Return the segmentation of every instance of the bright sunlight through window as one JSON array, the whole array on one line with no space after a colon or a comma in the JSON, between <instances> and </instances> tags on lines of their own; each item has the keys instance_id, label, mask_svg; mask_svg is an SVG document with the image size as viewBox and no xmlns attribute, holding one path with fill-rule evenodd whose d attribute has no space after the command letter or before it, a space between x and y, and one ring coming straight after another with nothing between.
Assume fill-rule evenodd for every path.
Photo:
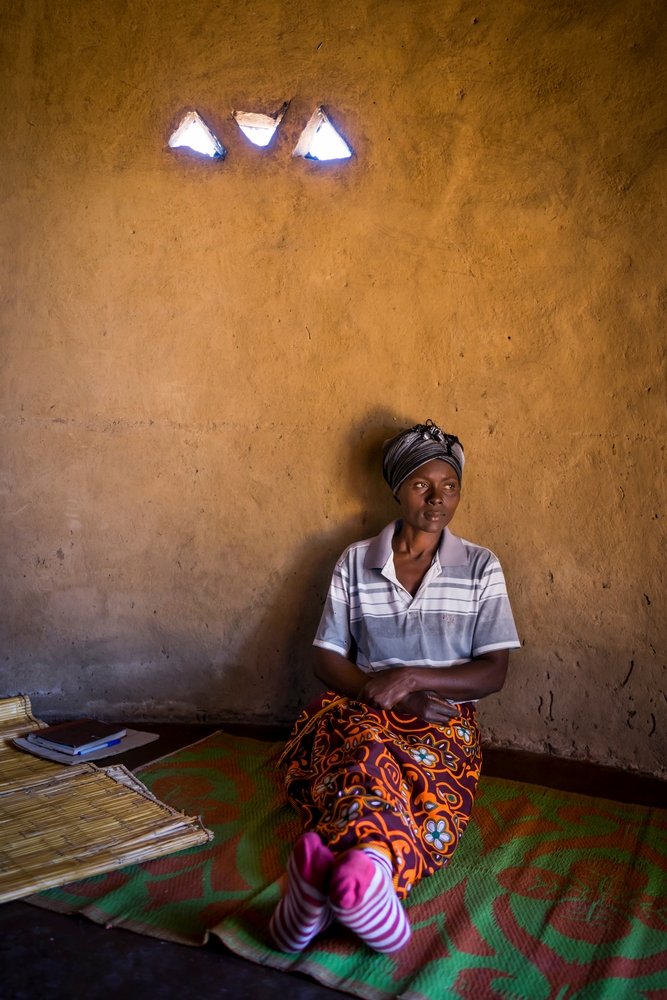
<instances>
[{"instance_id":1,"label":"bright sunlight through window","mask_svg":"<svg viewBox=\"0 0 667 1000\"><path fill-rule=\"evenodd\" d=\"M338 160L352 157L352 151L344 140L334 128L322 107L315 111L304 129L294 150L293 155L320 161Z\"/></svg>"},{"instance_id":2,"label":"bright sunlight through window","mask_svg":"<svg viewBox=\"0 0 667 1000\"><path fill-rule=\"evenodd\" d=\"M233 116L243 134L256 146L265 147L270 143L288 107L288 102L285 102L274 116L251 112L234 111Z\"/></svg>"},{"instance_id":3,"label":"bright sunlight through window","mask_svg":"<svg viewBox=\"0 0 667 1000\"><path fill-rule=\"evenodd\" d=\"M169 146L173 148L185 147L212 158L223 158L226 151L218 139L205 123L196 111L187 114L169 140Z\"/></svg>"}]
</instances>

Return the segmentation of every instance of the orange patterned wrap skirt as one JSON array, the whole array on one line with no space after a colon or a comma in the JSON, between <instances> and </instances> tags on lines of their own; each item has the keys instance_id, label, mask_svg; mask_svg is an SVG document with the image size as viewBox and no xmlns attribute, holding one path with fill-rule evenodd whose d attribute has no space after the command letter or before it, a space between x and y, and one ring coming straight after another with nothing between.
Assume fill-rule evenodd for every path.
<instances>
[{"instance_id":1,"label":"orange patterned wrap skirt","mask_svg":"<svg viewBox=\"0 0 667 1000\"><path fill-rule=\"evenodd\" d=\"M311 703L297 721L281 760L287 764L286 784L288 795L300 814L305 830L314 830L336 855L352 848L371 845L386 854L393 864L394 885L399 898L405 898L417 881L450 862L470 816L481 767L480 738L472 703L459 705L459 714L446 725L436 725L407 714L376 709L329 691Z\"/></svg>"}]
</instances>

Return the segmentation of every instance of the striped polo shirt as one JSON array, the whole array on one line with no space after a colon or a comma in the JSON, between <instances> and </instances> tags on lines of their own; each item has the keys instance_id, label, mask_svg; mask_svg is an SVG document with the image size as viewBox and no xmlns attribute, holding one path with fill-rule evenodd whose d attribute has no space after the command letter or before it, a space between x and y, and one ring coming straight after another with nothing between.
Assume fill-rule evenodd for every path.
<instances>
[{"instance_id":1,"label":"striped polo shirt","mask_svg":"<svg viewBox=\"0 0 667 1000\"><path fill-rule=\"evenodd\" d=\"M314 645L354 658L359 668L368 673L396 666L420 666L445 667L468 662L474 657L495 650L520 647L500 563L491 551L455 536L445 526L439 546L414 598L396 578L391 538L402 525L401 520L390 523L377 537L349 545L336 565Z\"/></svg>"}]
</instances>

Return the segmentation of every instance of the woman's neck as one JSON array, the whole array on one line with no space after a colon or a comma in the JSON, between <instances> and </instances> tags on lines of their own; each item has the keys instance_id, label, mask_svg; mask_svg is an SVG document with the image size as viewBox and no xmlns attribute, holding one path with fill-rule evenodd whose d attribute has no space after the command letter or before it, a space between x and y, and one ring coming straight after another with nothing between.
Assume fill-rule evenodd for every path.
<instances>
[{"instance_id":1,"label":"woman's neck","mask_svg":"<svg viewBox=\"0 0 667 1000\"><path fill-rule=\"evenodd\" d=\"M394 553L416 560L421 560L427 558L431 561L441 541L442 533L427 532L417 529L403 521L401 528L394 535L392 541L392 548Z\"/></svg>"}]
</instances>

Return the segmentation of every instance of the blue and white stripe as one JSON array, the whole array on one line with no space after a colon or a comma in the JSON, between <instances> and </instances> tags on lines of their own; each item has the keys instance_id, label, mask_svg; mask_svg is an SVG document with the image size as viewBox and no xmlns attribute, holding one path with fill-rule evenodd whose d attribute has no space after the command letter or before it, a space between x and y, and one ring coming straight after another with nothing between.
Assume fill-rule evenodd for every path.
<instances>
[{"instance_id":1,"label":"blue and white stripe","mask_svg":"<svg viewBox=\"0 0 667 1000\"><path fill-rule=\"evenodd\" d=\"M343 554L335 567L327 599L314 644L346 656L356 647L356 662L360 669L369 672L395 666L422 666L445 667L468 662L474 657L493 650L516 648L520 646L509 602L503 572L495 555L489 550L454 536L445 528L440 545L415 597L411 596L396 578L393 559L392 539L401 522L392 522L375 538L352 544Z\"/></svg>"}]
</instances>

